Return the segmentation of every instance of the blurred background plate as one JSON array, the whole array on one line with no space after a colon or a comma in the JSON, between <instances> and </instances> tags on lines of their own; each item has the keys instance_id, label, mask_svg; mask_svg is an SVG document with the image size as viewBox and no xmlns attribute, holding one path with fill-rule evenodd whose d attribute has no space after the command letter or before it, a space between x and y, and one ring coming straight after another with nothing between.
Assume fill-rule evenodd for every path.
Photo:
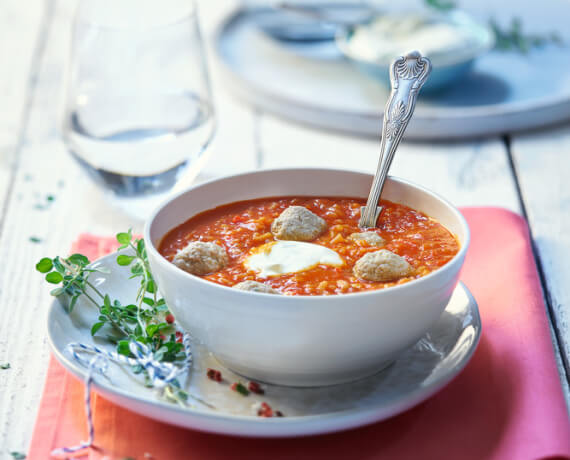
<instances>
[{"instance_id":1,"label":"blurred background plate","mask_svg":"<svg viewBox=\"0 0 570 460\"><path fill-rule=\"evenodd\" d=\"M414 116L406 133L407 139L442 139L465 138L504 133L548 125L570 118L570 54L569 41L561 22L570 10L570 4L555 0L547 0L538 5L514 5L501 4L502 18L491 6L480 3L470 5L469 12L484 21L494 16L506 23L514 16L520 16L524 27L530 31L558 32L566 42L565 46L549 45L526 53L493 51L478 59L472 71L457 84L437 94L420 95ZM227 83L234 94L252 105L297 122L358 135L379 136L381 114L388 95L386 88L377 80L361 72L340 54L333 41L285 41L272 38L261 30L256 10L238 9L221 24L215 38L216 51L225 73Z\"/></svg>"}]
</instances>

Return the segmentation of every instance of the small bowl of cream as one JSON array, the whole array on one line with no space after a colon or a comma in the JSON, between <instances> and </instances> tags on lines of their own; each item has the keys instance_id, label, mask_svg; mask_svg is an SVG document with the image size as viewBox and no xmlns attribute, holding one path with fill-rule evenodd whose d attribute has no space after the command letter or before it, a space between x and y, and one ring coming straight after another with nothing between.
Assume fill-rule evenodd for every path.
<instances>
[{"instance_id":1,"label":"small bowl of cream","mask_svg":"<svg viewBox=\"0 0 570 460\"><path fill-rule=\"evenodd\" d=\"M389 85L389 64L396 58L412 50L417 50L431 60L433 67L431 74L423 89L430 91L441 89L453 83L470 69L477 58L494 47L494 35L488 27L477 22L460 10L444 14L432 14L427 12L387 13L379 16L368 23L345 28L336 35L336 43L341 52L365 72Z\"/></svg>"}]
</instances>

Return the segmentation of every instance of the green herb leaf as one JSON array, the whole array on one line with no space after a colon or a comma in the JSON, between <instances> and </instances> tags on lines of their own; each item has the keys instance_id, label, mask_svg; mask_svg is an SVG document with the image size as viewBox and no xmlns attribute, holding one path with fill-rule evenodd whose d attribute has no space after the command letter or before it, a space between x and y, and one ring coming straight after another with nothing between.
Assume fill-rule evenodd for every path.
<instances>
[{"instance_id":1,"label":"green herb leaf","mask_svg":"<svg viewBox=\"0 0 570 460\"><path fill-rule=\"evenodd\" d=\"M42 239L36 236L30 236L29 239L30 242L34 243L38 243L42 242Z\"/></svg>"},{"instance_id":2,"label":"green herb leaf","mask_svg":"<svg viewBox=\"0 0 570 460\"><path fill-rule=\"evenodd\" d=\"M65 291L63 288L59 287L60 288L56 288L51 291L50 292L51 295L56 297L61 295L65 293Z\"/></svg>"},{"instance_id":3,"label":"green herb leaf","mask_svg":"<svg viewBox=\"0 0 570 460\"><path fill-rule=\"evenodd\" d=\"M231 385L231 389L235 391L244 396L248 396L249 394L249 390L240 382L235 382L235 383Z\"/></svg>"},{"instance_id":4,"label":"green herb leaf","mask_svg":"<svg viewBox=\"0 0 570 460\"><path fill-rule=\"evenodd\" d=\"M64 274L66 270L59 257L55 257L53 260L53 263L54 267L59 273Z\"/></svg>"},{"instance_id":5,"label":"green herb leaf","mask_svg":"<svg viewBox=\"0 0 570 460\"><path fill-rule=\"evenodd\" d=\"M449 11L453 9L457 6L455 2L448 0L425 0L427 6L439 11Z\"/></svg>"},{"instance_id":6,"label":"green herb leaf","mask_svg":"<svg viewBox=\"0 0 570 460\"><path fill-rule=\"evenodd\" d=\"M103 322L98 322L94 324L93 325L91 329L91 335L94 336L101 328L105 323Z\"/></svg>"},{"instance_id":7,"label":"green herb leaf","mask_svg":"<svg viewBox=\"0 0 570 460\"><path fill-rule=\"evenodd\" d=\"M144 268L142 264L138 262L137 262L131 266L131 273L136 276L143 275L144 271Z\"/></svg>"},{"instance_id":8,"label":"green herb leaf","mask_svg":"<svg viewBox=\"0 0 570 460\"><path fill-rule=\"evenodd\" d=\"M53 266L53 261L49 258L42 258L36 265L36 270L40 272L41 273L47 273L52 270Z\"/></svg>"},{"instance_id":9,"label":"green herb leaf","mask_svg":"<svg viewBox=\"0 0 570 460\"><path fill-rule=\"evenodd\" d=\"M128 233L118 233L116 236L117 241L121 244L126 245L127 245L131 242L132 236L130 229Z\"/></svg>"},{"instance_id":10,"label":"green herb leaf","mask_svg":"<svg viewBox=\"0 0 570 460\"><path fill-rule=\"evenodd\" d=\"M5 370L10 369L11 367L10 363L3 363L1 364L0 365L0 369Z\"/></svg>"},{"instance_id":11,"label":"green herb leaf","mask_svg":"<svg viewBox=\"0 0 570 460\"><path fill-rule=\"evenodd\" d=\"M118 264L122 266L126 266L130 264L135 258L135 256L130 256L122 254L118 256L116 260Z\"/></svg>"},{"instance_id":12,"label":"green herb leaf","mask_svg":"<svg viewBox=\"0 0 570 460\"><path fill-rule=\"evenodd\" d=\"M131 367L132 371L134 374L139 374L144 371L144 367L140 365L136 365Z\"/></svg>"},{"instance_id":13,"label":"green herb leaf","mask_svg":"<svg viewBox=\"0 0 570 460\"><path fill-rule=\"evenodd\" d=\"M54 271L47 274L45 278L47 282L51 283L52 284L59 284L64 278L61 273L57 272Z\"/></svg>"},{"instance_id":14,"label":"green herb leaf","mask_svg":"<svg viewBox=\"0 0 570 460\"><path fill-rule=\"evenodd\" d=\"M84 255L82 254L76 253L71 255L68 259L71 263L83 266L88 265L90 262L88 258Z\"/></svg>"},{"instance_id":15,"label":"green herb leaf","mask_svg":"<svg viewBox=\"0 0 570 460\"><path fill-rule=\"evenodd\" d=\"M26 455L23 453L15 451L11 451L10 454L14 460L22 460L26 459Z\"/></svg>"},{"instance_id":16,"label":"green herb leaf","mask_svg":"<svg viewBox=\"0 0 570 460\"><path fill-rule=\"evenodd\" d=\"M148 297L144 297L142 300L146 305L151 306L151 307L155 305L154 301L153 299Z\"/></svg>"},{"instance_id":17,"label":"green herb leaf","mask_svg":"<svg viewBox=\"0 0 570 460\"><path fill-rule=\"evenodd\" d=\"M78 299L81 294L80 293L75 295L71 298L71 300L69 306L69 311L72 312L76 304Z\"/></svg>"},{"instance_id":18,"label":"green herb leaf","mask_svg":"<svg viewBox=\"0 0 570 460\"><path fill-rule=\"evenodd\" d=\"M151 324L146 327L146 328L147 335L152 338L159 329L159 325L155 324Z\"/></svg>"},{"instance_id":19,"label":"green herb leaf","mask_svg":"<svg viewBox=\"0 0 570 460\"><path fill-rule=\"evenodd\" d=\"M130 356L129 340L122 340L117 343L117 353L127 356Z\"/></svg>"},{"instance_id":20,"label":"green herb leaf","mask_svg":"<svg viewBox=\"0 0 570 460\"><path fill-rule=\"evenodd\" d=\"M155 359L159 361L163 361L166 354L169 351L167 346L162 346L155 352L154 357Z\"/></svg>"},{"instance_id":21,"label":"green herb leaf","mask_svg":"<svg viewBox=\"0 0 570 460\"><path fill-rule=\"evenodd\" d=\"M187 392L183 390L179 389L177 392L177 395L182 399L185 401L187 401L189 396Z\"/></svg>"}]
</instances>

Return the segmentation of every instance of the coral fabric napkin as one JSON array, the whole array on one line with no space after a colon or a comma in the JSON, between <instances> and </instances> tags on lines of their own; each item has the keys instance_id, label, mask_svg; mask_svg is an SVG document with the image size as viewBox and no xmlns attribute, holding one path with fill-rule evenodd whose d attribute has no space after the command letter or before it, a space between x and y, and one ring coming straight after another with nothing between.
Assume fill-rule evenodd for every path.
<instances>
[{"instance_id":1,"label":"coral fabric napkin","mask_svg":"<svg viewBox=\"0 0 570 460\"><path fill-rule=\"evenodd\" d=\"M570 424L554 359L552 344L539 281L531 250L526 222L520 217L505 210L493 208L471 208L463 210L472 230L472 242L461 277L479 302L483 325L481 342L472 360L461 374L442 391L421 405L390 420L347 432L293 439L250 439L208 434L172 427L132 413L110 403L101 397L94 397L95 442L101 449L88 452L89 459L129 457L156 460L245 458L250 459L332 459L336 458L367 459L533 459L559 457L570 458ZM85 417L83 409L83 385L68 374L52 359L28 459L45 460L53 448L77 443L85 438ZM112 241L82 234L75 248L95 258L114 248Z\"/></svg>"}]
</instances>

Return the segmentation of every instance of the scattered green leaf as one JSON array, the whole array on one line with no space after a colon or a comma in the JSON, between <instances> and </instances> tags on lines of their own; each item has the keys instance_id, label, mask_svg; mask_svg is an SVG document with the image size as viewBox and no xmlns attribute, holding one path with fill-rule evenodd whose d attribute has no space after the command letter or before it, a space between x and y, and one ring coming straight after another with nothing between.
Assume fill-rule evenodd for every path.
<instances>
[{"instance_id":1,"label":"scattered green leaf","mask_svg":"<svg viewBox=\"0 0 570 460\"><path fill-rule=\"evenodd\" d=\"M43 201L39 202L34 205L34 209L40 210L44 210L49 208L53 203L55 201L55 197L53 194L49 194L45 196L45 202ZM39 195L37 198L40 199Z\"/></svg>"},{"instance_id":2,"label":"scattered green leaf","mask_svg":"<svg viewBox=\"0 0 570 460\"><path fill-rule=\"evenodd\" d=\"M11 367L10 363L0 363L0 369L5 370L10 369Z\"/></svg>"},{"instance_id":3,"label":"scattered green leaf","mask_svg":"<svg viewBox=\"0 0 570 460\"><path fill-rule=\"evenodd\" d=\"M30 242L35 243L41 243L43 240L40 238L36 236L30 236L29 239Z\"/></svg>"},{"instance_id":4,"label":"scattered green leaf","mask_svg":"<svg viewBox=\"0 0 570 460\"><path fill-rule=\"evenodd\" d=\"M26 459L26 454L20 452L14 451L13 450L10 454L14 460L22 460Z\"/></svg>"},{"instance_id":5,"label":"scattered green leaf","mask_svg":"<svg viewBox=\"0 0 570 460\"><path fill-rule=\"evenodd\" d=\"M240 382L236 382L231 385L231 389L244 396L248 396L249 394L249 390Z\"/></svg>"}]
</instances>

